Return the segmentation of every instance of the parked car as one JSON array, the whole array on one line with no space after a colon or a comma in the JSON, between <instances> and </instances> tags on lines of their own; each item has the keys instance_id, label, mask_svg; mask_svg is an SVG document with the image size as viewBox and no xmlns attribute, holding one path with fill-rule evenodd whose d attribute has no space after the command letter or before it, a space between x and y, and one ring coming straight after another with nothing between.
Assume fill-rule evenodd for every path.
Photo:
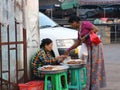
<instances>
[{"instance_id":1,"label":"parked car","mask_svg":"<svg viewBox=\"0 0 120 90\"><path fill-rule=\"evenodd\" d=\"M40 34L40 41L45 38L50 38L53 42L53 49L56 56L58 56L64 53L64 51L74 43L77 38L77 31L73 29L67 28L62 27L55 22L47 16L40 12L39 14L39 18L40 24L39 22ZM77 58L79 57L79 53L78 52L80 49L80 47L79 47L74 50L72 50L72 52L70 54L72 58Z\"/></svg>"}]
</instances>

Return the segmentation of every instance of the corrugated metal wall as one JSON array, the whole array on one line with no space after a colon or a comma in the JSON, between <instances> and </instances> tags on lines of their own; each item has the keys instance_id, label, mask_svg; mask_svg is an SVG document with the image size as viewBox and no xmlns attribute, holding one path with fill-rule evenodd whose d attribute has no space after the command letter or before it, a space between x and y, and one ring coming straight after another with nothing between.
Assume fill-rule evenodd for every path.
<instances>
[{"instance_id":1,"label":"corrugated metal wall","mask_svg":"<svg viewBox=\"0 0 120 90\"><path fill-rule=\"evenodd\" d=\"M35 0L0 0L0 90L16 90L18 89L17 84L18 86L18 83L22 82L22 83L27 81L28 79L29 69L27 71L27 67L29 67L29 63L31 56L39 47L39 42L38 23L38 2L37 0L33 1ZM28 55L27 53L28 51Z\"/></svg>"},{"instance_id":2,"label":"corrugated metal wall","mask_svg":"<svg viewBox=\"0 0 120 90\"><path fill-rule=\"evenodd\" d=\"M1 66L0 75L0 86L1 90L6 90L17 89L17 85L20 81L19 80L23 81L24 83L27 77L27 73L24 72L27 72L27 65L26 67L27 61L27 52L26 34L26 30L24 20L25 17L24 12L24 5L22 0L1 0L0 2L1 6L0 4L1 11L0 12L1 16L0 27L0 61Z\"/></svg>"}]
</instances>

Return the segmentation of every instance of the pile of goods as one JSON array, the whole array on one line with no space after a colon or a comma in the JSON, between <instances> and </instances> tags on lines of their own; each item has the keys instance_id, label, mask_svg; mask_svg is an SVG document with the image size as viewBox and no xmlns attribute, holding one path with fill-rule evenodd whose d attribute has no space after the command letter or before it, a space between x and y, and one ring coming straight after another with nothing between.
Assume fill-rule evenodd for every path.
<instances>
[{"instance_id":1,"label":"pile of goods","mask_svg":"<svg viewBox=\"0 0 120 90\"><path fill-rule=\"evenodd\" d=\"M69 67L70 68L80 68L84 66L85 65L85 61L80 59L68 59L67 61L67 59L63 61L64 62L60 64L65 65Z\"/></svg>"},{"instance_id":2,"label":"pile of goods","mask_svg":"<svg viewBox=\"0 0 120 90\"><path fill-rule=\"evenodd\" d=\"M46 71L58 70L62 70L66 68L66 67L58 65L53 65L55 66L51 65L49 65L41 67L41 70Z\"/></svg>"},{"instance_id":3,"label":"pile of goods","mask_svg":"<svg viewBox=\"0 0 120 90\"><path fill-rule=\"evenodd\" d=\"M42 67L41 70L51 70L55 67L51 66L45 66L47 67Z\"/></svg>"},{"instance_id":4,"label":"pile of goods","mask_svg":"<svg viewBox=\"0 0 120 90\"><path fill-rule=\"evenodd\" d=\"M83 61L79 61L71 60L72 61L68 61L67 64L81 64L82 62Z\"/></svg>"}]
</instances>

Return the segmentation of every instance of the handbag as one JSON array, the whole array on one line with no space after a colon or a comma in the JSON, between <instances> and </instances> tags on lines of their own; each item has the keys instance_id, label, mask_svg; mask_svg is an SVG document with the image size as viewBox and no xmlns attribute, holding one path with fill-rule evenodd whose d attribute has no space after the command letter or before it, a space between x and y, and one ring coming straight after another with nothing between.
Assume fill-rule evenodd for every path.
<instances>
[{"instance_id":1,"label":"handbag","mask_svg":"<svg viewBox=\"0 0 120 90\"><path fill-rule=\"evenodd\" d=\"M93 44L97 45L102 42L101 41L101 40L98 36L98 35L93 32L91 32L90 35L90 39Z\"/></svg>"}]
</instances>

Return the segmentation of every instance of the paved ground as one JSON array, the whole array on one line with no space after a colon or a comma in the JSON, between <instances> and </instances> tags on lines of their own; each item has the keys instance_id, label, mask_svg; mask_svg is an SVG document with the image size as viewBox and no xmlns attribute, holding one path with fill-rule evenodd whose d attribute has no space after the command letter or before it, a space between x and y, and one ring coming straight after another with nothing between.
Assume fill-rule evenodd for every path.
<instances>
[{"instance_id":1,"label":"paved ground","mask_svg":"<svg viewBox=\"0 0 120 90\"><path fill-rule=\"evenodd\" d=\"M107 87L103 89L99 89L102 90L120 90L120 44L111 44L109 45L104 45L104 49L105 53L104 52L105 56L105 65L106 69L107 83Z\"/></svg>"}]
</instances>

